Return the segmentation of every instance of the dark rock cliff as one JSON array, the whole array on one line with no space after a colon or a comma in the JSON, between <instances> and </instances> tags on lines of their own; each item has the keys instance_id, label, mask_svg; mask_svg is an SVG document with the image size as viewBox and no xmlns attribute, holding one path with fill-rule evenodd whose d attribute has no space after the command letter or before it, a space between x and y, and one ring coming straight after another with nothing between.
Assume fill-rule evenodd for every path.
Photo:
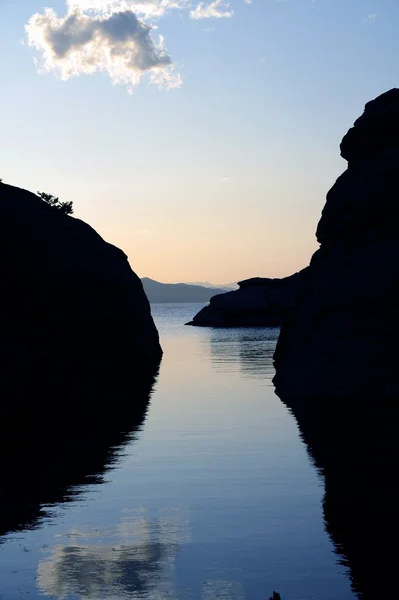
<instances>
[{"instance_id":1,"label":"dark rock cliff","mask_svg":"<svg viewBox=\"0 0 399 600\"><path fill-rule=\"evenodd\" d=\"M77 219L67 216L52 208L35 195L27 191L0 183L0 248L1 266L0 289L0 324L2 333L0 341L1 379L10 378L10 372L15 372L14 382L25 380L28 390L33 379L39 382L44 378L52 377L59 382L62 375L66 377L80 369L86 371L90 364L106 368L110 361L150 366L158 362L162 354L157 331L152 319L149 305L140 280L131 269L126 256L121 250L106 242L87 224Z\"/></svg>"},{"instance_id":2,"label":"dark rock cliff","mask_svg":"<svg viewBox=\"0 0 399 600\"><path fill-rule=\"evenodd\" d=\"M282 328L275 355L276 376L274 380L278 394L294 414L307 447L324 480L325 492L323 507L326 526L344 566L349 567L353 588L360 600L387 598L397 595L395 542L399 534L398 491L399 444L397 435L398 419L399 380L396 375L398 354L399 310L399 90L392 90L367 104L363 115L343 139L340 152L348 162L348 168L329 192L317 231L320 248L313 257L300 293L297 305Z\"/></svg>"},{"instance_id":3,"label":"dark rock cliff","mask_svg":"<svg viewBox=\"0 0 399 600\"><path fill-rule=\"evenodd\" d=\"M306 398L327 399L362 397L380 401L384 399L399 397L399 381L395 375L397 359L397 342L399 334L399 129L399 90L392 90L366 105L364 113L344 138L341 145L341 154L348 162L348 168L339 178L329 193L317 230L317 238L321 246L313 257L295 309L282 329L275 355L276 374L275 381L277 393L287 401Z\"/></svg>"},{"instance_id":4,"label":"dark rock cliff","mask_svg":"<svg viewBox=\"0 0 399 600\"><path fill-rule=\"evenodd\" d=\"M281 326L295 305L302 280L306 273L306 269L300 272L285 278L278 279L264 278L254 278L238 282L240 289L211 297L209 305L203 308L193 319L194 320L188 324L198 326L229 327L249 327L253 326L274 327Z\"/></svg>"}]
</instances>

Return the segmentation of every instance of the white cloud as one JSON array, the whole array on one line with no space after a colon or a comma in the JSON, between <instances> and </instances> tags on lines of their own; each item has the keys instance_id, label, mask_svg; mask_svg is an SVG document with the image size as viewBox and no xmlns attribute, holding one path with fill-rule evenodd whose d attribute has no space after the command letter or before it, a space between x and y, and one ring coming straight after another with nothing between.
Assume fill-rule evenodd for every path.
<instances>
[{"instance_id":1,"label":"white cloud","mask_svg":"<svg viewBox=\"0 0 399 600\"><path fill-rule=\"evenodd\" d=\"M376 13L370 13L364 20L365 24L367 22L371 23L375 21L377 17Z\"/></svg>"},{"instance_id":2,"label":"white cloud","mask_svg":"<svg viewBox=\"0 0 399 600\"><path fill-rule=\"evenodd\" d=\"M215 0L207 5L203 2L200 2L195 9L191 10L190 15L191 19L216 18L231 18L235 12L233 10L229 10L231 5L230 1L220 0Z\"/></svg>"},{"instance_id":3,"label":"white cloud","mask_svg":"<svg viewBox=\"0 0 399 600\"><path fill-rule=\"evenodd\" d=\"M110 13L130 10L144 19L151 18L158 18L164 16L168 10L177 9L183 10L191 5L190 0L67 0L67 6L71 9L78 7L83 11L94 11L98 13Z\"/></svg>"},{"instance_id":4,"label":"white cloud","mask_svg":"<svg viewBox=\"0 0 399 600\"><path fill-rule=\"evenodd\" d=\"M40 72L51 72L57 74L63 80L67 80L74 76L99 72L107 72L114 84L125 84L131 92L139 83L143 75L147 75L151 83L166 89L180 86L182 82L180 75L176 72L171 58L165 49L162 35L155 36L154 31L157 27L151 23L164 17L169 11L176 10L188 13L191 19L231 18L234 13L229 0L209 0L198 2L198 0L66 0L67 14L60 18L53 9L48 8L42 13L33 14L25 28L29 45L37 50L39 58L34 60ZM243 0L247 4L251 4L253 0Z\"/></svg>"},{"instance_id":5,"label":"white cloud","mask_svg":"<svg viewBox=\"0 0 399 600\"><path fill-rule=\"evenodd\" d=\"M130 10L105 14L87 14L82 12L81 8L76 7L70 9L65 17L58 17L53 9L45 9L44 13L33 15L26 26L29 45L34 47L41 55L41 71L57 72L62 80L83 74L90 74L100 71L107 72L114 83L127 85L130 91L139 83L142 76L147 74L151 82L162 88L180 87L181 83L180 75L174 71L172 60L164 48L162 35L156 41L152 35L153 27L139 18Z\"/></svg>"}]
</instances>

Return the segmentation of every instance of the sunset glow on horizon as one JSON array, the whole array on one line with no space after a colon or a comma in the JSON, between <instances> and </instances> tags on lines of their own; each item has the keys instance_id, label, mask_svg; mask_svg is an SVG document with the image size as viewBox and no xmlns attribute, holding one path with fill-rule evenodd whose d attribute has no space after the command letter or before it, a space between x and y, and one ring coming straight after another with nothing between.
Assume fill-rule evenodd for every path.
<instances>
[{"instance_id":1,"label":"sunset glow on horizon","mask_svg":"<svg viewBox=\"0 0 399 600\"><path fill-rule=\"evenodd\" d=\"M284 277L306 266L318 246L314 234L328 190L347 165L339 156L339 141L363 110L366 102L398 84L396 59L399 43L396 30L399 5L392 0L361 0L332 2L259 0L49 0L44 7L36 0L0 3L0 15L7 26L0 40L2 89L0 108L2 116L1 178L7 183L33 191L42 190L74 202L75 216L89 223L105 239L124 250L135 273L165 282L202 281L224 284L255 276Z\"/></svg>"}]
</instances>

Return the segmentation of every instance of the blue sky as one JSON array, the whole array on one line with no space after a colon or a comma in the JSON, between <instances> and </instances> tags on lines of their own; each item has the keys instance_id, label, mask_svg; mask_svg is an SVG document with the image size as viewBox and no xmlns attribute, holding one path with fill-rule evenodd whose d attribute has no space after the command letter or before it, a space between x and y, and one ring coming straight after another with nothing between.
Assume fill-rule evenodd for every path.
<instances>
[{"instance_id":1,"label":"blue sky","mask_svg":"<svg viewBox=\"0 0 399 600\"><path fill-rule=\"evenodd\" d=\"M107 0L76 0L81 9L94 8L98 11L78 12L62 0L44 3L56 13L45 17L42 1L27 0L0 1L1 34L0 45L2 140L0 151L1 177L7 182L36 191L45 191L74 202L76 216L86 220L106 239L124 249L137 273L164 281L212 280L218 284L253 276L285 276L305 266L317 245L313 234L328 190L347 164L339 157L339 141L370 99L399 84L399 4L393 0L263 0L220 2L189 0ZM75 18L72 35L61 28L68 13ZM105 70L85 74L99 68L116 47L118 61L107 62ZM126 69L123 62L132 46L136 53ZM131 13L123 21L114 19L116 12ZM160 34L164 39L163 50L158 45Z\"/></svg>"}]
</instances>

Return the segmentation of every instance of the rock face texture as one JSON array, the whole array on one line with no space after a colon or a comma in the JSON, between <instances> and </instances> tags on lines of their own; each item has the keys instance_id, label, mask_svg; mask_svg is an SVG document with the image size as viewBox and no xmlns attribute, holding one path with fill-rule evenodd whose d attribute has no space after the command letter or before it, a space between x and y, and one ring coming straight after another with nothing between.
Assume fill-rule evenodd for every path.
<instances>
[{"instance_id":1,"label":"rock face texture","mask_svg":"<svg viewBox=\"0 0 399 600\"><path fill-rule=\"evenodd\" d=\"M87 223L62 214L28 191L0 183L0 247L1 267L0 290L0 358L3 368L0 378L7 376L11 369L18 373L18 380L54 376L59 382L59 377L78 368L85 370L91 364L107 366L111 362L125 361L133 364L151 365L160 360L162 354L157 331L152 319L149 305L139 278L132 272L124 252L104 241Z\"/></svg>"},{"instance_id":2,"label":"rock face texture","mask_svg":"<svg viewBox=\"0 0 399 600\"><path fill-rule=\"evenodd\" d=\"M209 305L203 308L188 324L198 326L229 327L249 327L253 326L274 327L281 326L284 321L295 306L301 283L306 274L306 270L282 279L254 278L238 282L240 289L211 297Z\"/></svg>"},{"instance_id":3,"label":"rock face texture","mask_svg":"<svg viewBox=\"0 0 399 600\"><path fill-rule=\"evenodd\" d=\"M283 327L275 354L276 375L275 379L276 391L288 403L301 399L336 399L371 398L379 400L399 397L399 378L395 376L397 370L399 326L399 90L393 89L367 104L364 112L341 142L341 154L348 162L348 168L339 178L329 193L317 230L317 238L321 246L312 259L294 311Z\"/></svg>"}]
</instances>

